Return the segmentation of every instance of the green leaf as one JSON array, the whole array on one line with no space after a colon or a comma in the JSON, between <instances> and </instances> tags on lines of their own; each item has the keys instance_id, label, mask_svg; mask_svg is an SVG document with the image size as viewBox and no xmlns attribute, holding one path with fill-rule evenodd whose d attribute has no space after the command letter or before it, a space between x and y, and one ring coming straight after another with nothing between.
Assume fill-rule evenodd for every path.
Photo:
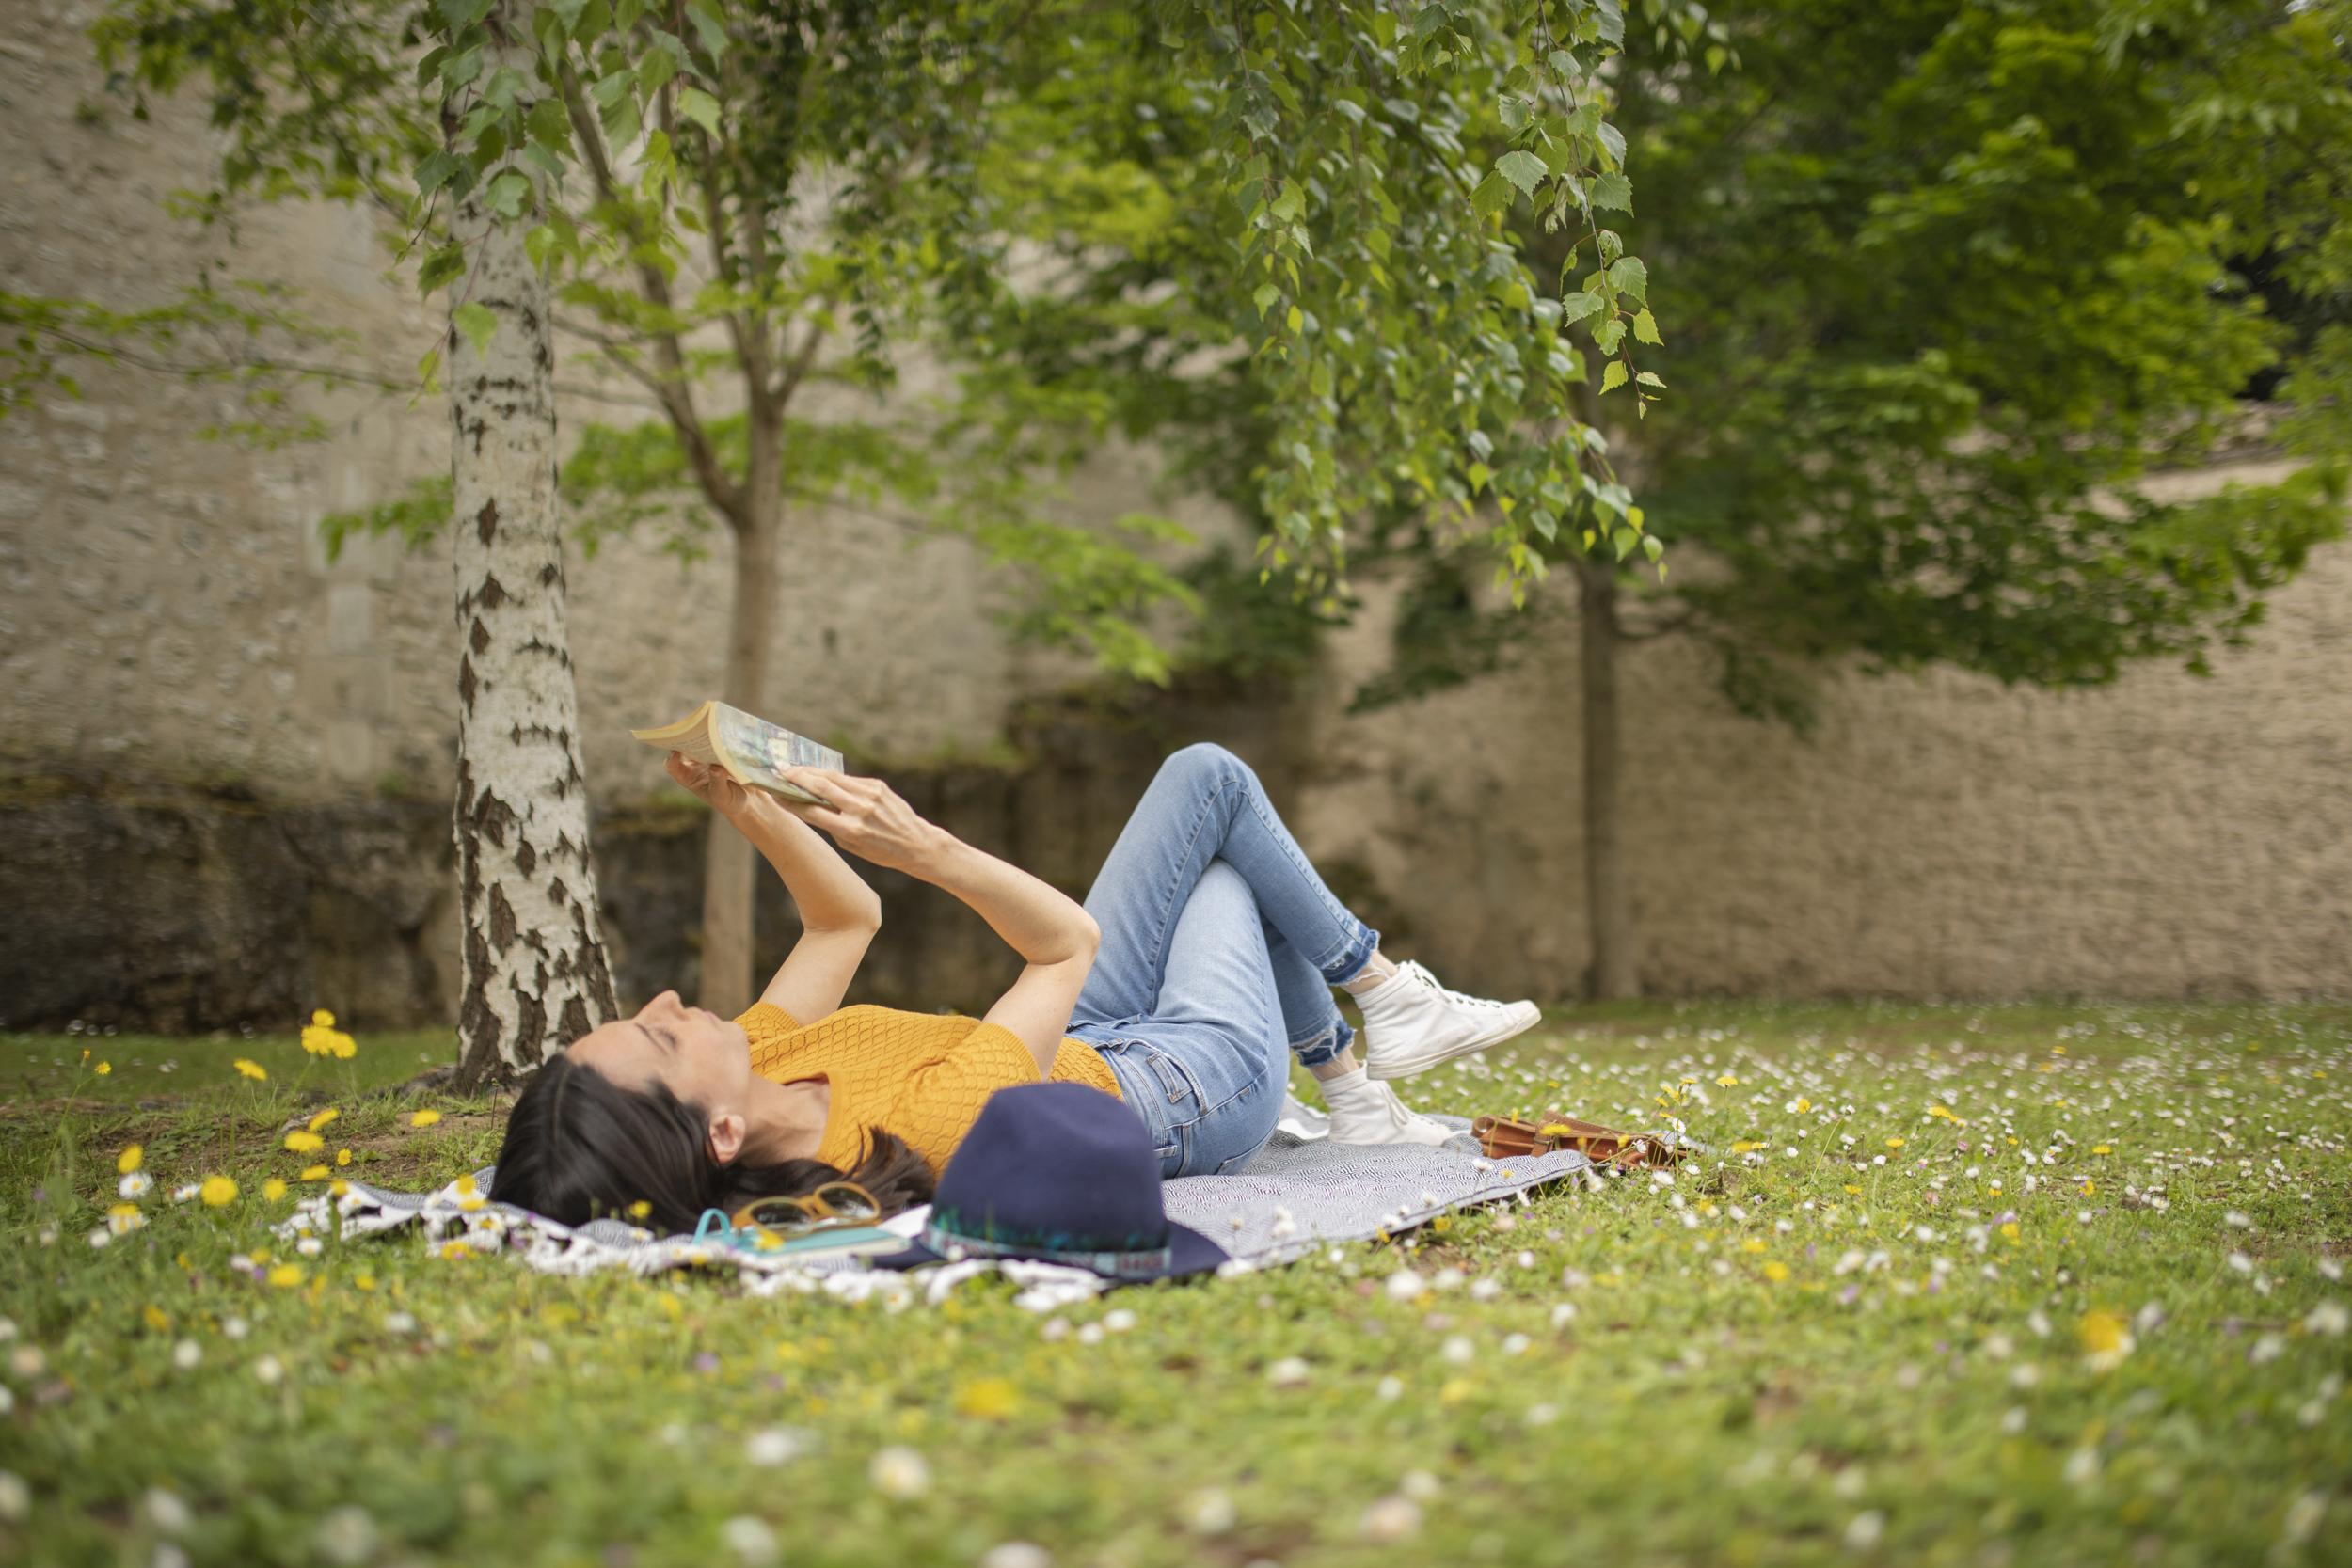
<instances>
[{"instance_id":1,"label":"green leaf","mask_svg":"<svg viewBox=\"0 0 2352 1568\"><path fill-rule=\"evenodd\" d=\"M1645 535L1642 538L1641 546L1650 561L1657 562L1663 553L1663 544L1655 535Z\"/></svg>"},{"instance_id":2,"label":"green leaf","mask_svg":"<svg viewBox=\"0 0 2352 1568\"><path fill-rule=\"evenodd\" d=\"M1483 462L1474 462L1467 468L1467 476L1473 495L1480 493L1493 476L1493 471Z\"/></svg>"},{"instance_id":3,"label":"green leaf","mask_svg":"<svg viewBox=\"0 0 2352 1568\"><path fill-rule=\"evenodd\" d=\"M559 236L550 225L541 224L532 228L525 236L526 253L535 268L544 274L548 269L548 259L558 244Z\"/></svg>"},{"instance_id":4,"label":"green leaf","mask_svg":"<svg viewBox=\"0 0 2352 1568\"><path fill-rule=\"evenodd\" d=\"M1604 393L1625 384L1628 379L1624 362L1613 359L1606 364L1600 390Z\"/></svg>"},{"instance_id":5,"label":"green leaf","mask_svg":"<svg viewBox=\"0 0 2352 1568\"><path fill-rule=\"evenodd\" d=\"M1636 341L1652 345L1663 346L1653 314L1645 308L1637 312L1633 320L1633 330Z\"/></svg>"},{"instance_id":6,"label":"green leaf","mask_svg":"<svg viewBox=\"0 0 2352 1568\"><path fill-rule=\"evenodd\" d=\"M1548 172L1543 160L1533 153L1520 150L1506 154L1497 161L1494 170L1525 195L1532 196Z\"/></svg>"},{"instance_id":7,"label":"green leaf","mask_svg":"<svg viewBox=\"0 0 2352 1568\"><path fill-rule=\"evenodd\" d=\"M1286 326L1293 335L1302 331L1304 324L1304 316L1300 308L1295 304L1289 308L1286 317Z\"/></svg>"},{"instance_id":8,"label":"green leaf","mask_svg":"<svg viewBox=\"0 0 2352 1568\"><path fill-rule=\"evenodd\" d=\"M531 140L546 147L561 155L569 153L572 146L570 120L563 103L554 98L547 98L533 104L526 117L527 131Z\"/></svg>"},{"instance_id":9,"label":"green leaf","mask_svg":"<svg viewBox=\"0 0 2352 1568\"><path fill-rule=\"evenodd\" d=\"M1638 385L1661 390L1666 387L1661 378L1653 372L1645 371L1637 373L1635 380Z\"/></svg>"},{"instance_id":10,"label":"green leaf","mask_svg":"<svg viewBox=\"0 0 2352 1568\"><path fill-rule=\"evenodd\" d=\"M497 328L497 318L489 309L478 302L469 301L453 310L452 321L469 342L478 357L485 355Z\"/></svg>"},{"instance_id":11,"label":"green leaf","mask_svg":"<svg viewBox=\"0 0 2352 1568\"><path fill-rule=\"evenodd\" d=\"M1597 176L1592 184L1590 196L1591 205L1597 209L1624 211L1629 214L1632 210L1632 188L1630 181L1624 173L1608 170Z\"/></svg>"},{"instance_id":12,"label":"green leaf","mask_svg":"<svg viewBox=\"0 0 2352 1568\"><path fill-rule=\"evenodd\" d=\"M528 177L510 167L501 172L491 182L485 194L485 204L501 217L511 221L518 217L532 196L532 186Z\"/></svg>"},{"instance_id":13,"label":"green leaf","mask_svg":"<svg viewBox=\"0 0 2352 1568\"><path fill-rule=\"evenodd\" d=\"M1489 173L1471 192L1472 210L1483 219L1488 219L1507 210L1513 198L1513 186L1499 174Z\"/></svg>"},{"instance_id":14,"label":"green leaf","mask_svg":"<svg viewBox=\"0 0 2352 1568\"><path fill-rule=\"evenodd\" d=\"M1253 293L1252 301L1262 320L1273 305L1281 299L1281 291L1271 282L1261 285Z\"/></svg>"},{"instance_id":15,"label":"green leaf","mask_svg":"<svg viewBox=\"0 0 2352 1568\"><path fill-rule=\"evenodd\" d=\"M415 178L420 197L430 197L451 179L462 166L461 160L444 149L429 154L417 165Z\"/></svg>"},{"instance_id":16,"label":"green leaf","mask_svg":"<svg viewBox=\"0 0 2352 1568\"><path fill-rule=\"evenodd\" d=\"M437 374L442 354L442 347L437 343L420 359L417 369L417 374L421 390L429 392L436 389Z\"/></svg>"},{"instance_id":17,"label":"green leaf","mask_svg":"<svg viewBox=\"0 0 2352 1568\"><path fill-rule=\"evenodd\" d=\"M462 245L453 242L437 248L427 255L420 267L420 291L422 295L428 296L465 271L468 258Z\"/></svg>"},{"instance_id":18,"label":"green leaf","mask_svg":"<svg viewBox=\"0 0 2352 1568\"><path fill-rule=\"evenodd\" d=\"M1597 293L1587 291L1578 291L1564 295L1560 301L1565 325L1571 325L1601 310L1605 304Z\"/></svg>"},{"instance_id":19,"label":"green leaf","mask_svg":"<svg viewBox=\"0 0 2352 1568\"><path fill-rule=\"evenodd\" d=\"M1595 326L1593 333L1595 343L1603 355L1613 355L1621 343L1627 328L1624 320L1613 317Z\"/></svg>"},{"instance_id":20,"label":"green leaf","mask_svg":"<svg viewBox=\"0 0 2352 1568\"><path fill-rule=\"evenodd\" d=\"M650 93L658 90L678 74L679 59L668 50L657 47L648 52L638 69L638 78L642 90Z\"/></svg>"},{"instance_id":21,"label":"green leaf","mask_svg":"<svg viewBox=\"0 0 2352 1568\"><path fill-rule=\"evenodd\" d=\"M714 139L719 138L722 111L718 100L708 92L693 87L681 89L677 99L678 112L688 119L700 126Z\"/></svg>"},{"instance_id":22,"label":"green leaf","mask_svg":"<svg viewBox=\"0 0 2352 1568\"><path fill-rule=\"evenodd\" d=\"M1610 280L1619 293L1631 299L1638 305L1645 305L1647 277L1645 265L1639 258L1628 256L1617 260L1609 268Z\"/></svg>"},{"instance_id":23,"label":"green leaf","mask_svg":"<svg viewBox=\"0 0 2352 1568\"><path fill-rule=\"evenodd\" d=\"M714 0L691 0L688 9L699 39L705 50L714 60L723 55L727 49L729 40L723 14Z\"/></svg>"}]
</instances>

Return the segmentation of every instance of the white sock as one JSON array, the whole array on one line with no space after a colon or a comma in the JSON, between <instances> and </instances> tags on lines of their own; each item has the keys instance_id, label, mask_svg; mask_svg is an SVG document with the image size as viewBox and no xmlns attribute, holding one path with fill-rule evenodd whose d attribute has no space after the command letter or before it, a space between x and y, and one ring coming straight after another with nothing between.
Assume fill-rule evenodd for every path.
<instances>
[{"instance_id":1,"label":"white sock","mask_svg":"<svg viewBox=\"0 0 2352 1568\"><path fill-rule=\"evenodd\" d=\"M1327 1104L1335 1104L1340 1098L1346 1097L1369 1087L1371 1081L1366 1068L1359 1064L1355 1069L1331 1078L1318 1080L1318 1087Z\"/></svg>"}]
</instances>

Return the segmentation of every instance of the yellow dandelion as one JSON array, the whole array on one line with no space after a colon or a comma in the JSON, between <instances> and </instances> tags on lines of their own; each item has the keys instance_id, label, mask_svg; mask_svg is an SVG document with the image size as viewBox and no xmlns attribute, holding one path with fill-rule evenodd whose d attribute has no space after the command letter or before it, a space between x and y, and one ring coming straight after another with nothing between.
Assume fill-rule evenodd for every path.
<instances>
[{"instance_id":1,"label":"yellow dandelion","mask_svg":"<svg viewBox=\"0 0 2352 1568\"><path fill-rule=\"evenodd\" d=\"M1847 1183L1843 1185L1843 1189L1848 1195L1858 1196L1862 1194L1863 1188L1858 1184Z\"/></svg>"},{"instance_id":2,"label":"yellow dandelion","mask_svg":"<svg viewBox=\"0 0 2352 1568\"><path fill-rule=\"evenodd\" d=\"M340 1108L329 1106L315 1114L307 1123L308 1130L316 1132L340 1117Z\"/></svg>"},{"instance_id":3,"label":"yellow dandelion","mask_svg":"<svg viewBox=\"0 0 2352 1568\"><path fill-rule=\"evenodd\" d=\"M454 1241L444 1243L439 1250L439 1256L448 1260L461 1260L472 1256L472 1250L464 1241ZM663 1297L665 1303L674 1298Z\"/></svg>"},{"instance_id":4,"label":"yellow dandelion","mask_svg":"<svg viewBox=\"0 0 2352 1568\"><path fill-rule=\"evenodd\" d=\"M171 1325L170 1316L155 1305L150 1304L143 1307L142 1318L147 1326L159 1333L168 1331Z\"/></svg>"},{"instance_id":5,"label":"yellow dandelion","mask_svg":"<svg viewBox=\"0 0 2352 1568\"><path fill-rule=\"evenodd\" d=\"M1009 1381L1002 1378L983 1378L964 1384L955 1397L955 1408L961 1415L980 1419L1002 1420L1011 1416L1019 1407L1018 1392Z\"/></svg>"},{"instance_id":6,"label":"yellow dandelion","mask_svg":"<svg viewBox=\"0 0 2352 1568\"><path fill-rule=\"evenodd\" d=\"M2081 1191L2084 1196L2093 1196L2095 1192L2095 1183L2089 1180L2085 1180L2081 1187Z\"/></svg>"},{"instance_id":7,"label":"yellow dandelion","mask_svg":"<svg viewBox=\"0 0 2352 1568\"><path fill-rule=\"evenodd\" d=\"M274 1287L288 1288L299 1286L306 1276L302 1266L293 1262L284 1262L270 1268L267 1275L268 1283Z\"/></svg>"},{"instance_id":8,"label":"yellow dandelion","mask_svg":"<svg viewBox=\"0 0 2352 1568\"><path fill-rule=\"evenodd\" d=\"M2019 1223L2013 1221L2003 1223L1999 1229L2004 1238L2013 1241L2017 1240L2021 1234Z\"/></svg>"},{"instance_id":9,"label":"yellow dandelion","mask_svg":"<svg viewBox=\"0 0 2352 1568\"><path fill-rule=\"evenodd\" d=\"M128 1175L139 1170L143 1162L143 1146L135 1142L125 1147L118 1155L117 1167L119 1174Z\"/></svg>"},{"instance_id":10,"label":"yellow dandelion","mask_svg":"<svg viewBox=\"0 0 2352 1568\"><path fill-rule=\"evenodd\" d=\"M304 1168L299 1174L299 1180L312 1181L326 1179L329 1173L329 1167L325 1164L315 1164Z\"/></svg>"},{"instance_id":11,"label":"yellow dandelion","mask_svg":"<svg viewBox=\"0 0 2352 1568\"><path fill-rule=\"evenodd\" d=\"M1899 1150L1904 1146L1905 1140L1899 1136L1890 1136L1885 1139L1885 1147L1891 1150Z\"/></svg>"},{"instance_id":12,"label":"yellow dandelion","mask_svg":"<svg viewBox=\"0 0 2352 1568\"><path fill-rule=\"evenodd\" d=\"M111 1066L109 1062L103 1060L96 1064L93 1069L94 1074L100 1076L109 1075L111 1071Z\"/></svg>"},{"instance_id":13,"label":"yellow dandelion","mask_svg":"<svg viewBox=\"0 0 2352 1568\"><path fill-rule=\"evenodd\" d=\"M198 1194L204 1204L215 1208L227 1206L235 1200L239 1192L238 1184L231 1179L223 1175L215 1175L204 1178Z\"/></svg>"},{"instance_id":14,"label":"yellow dandelion","mask_svg":"<svg viewBox=\"0 0 2352 1568\"><path fill-rule=\"evenodd\" d=\"M1752 1237L1742 1241L1742 1251L1752 1254L1761 1254L1767 1250L1767 1243L1760 1239Z\"/></svg>"},{"instance_id":15,"label":"yellow dandelion","mask_svg":"<svg viewBox=\"0 0 2352 1568\"><path fill-rule=\"evenodd\" d=\"M423 1128L433 1126L442 1118L442 1112L431 1109L421 1109L415 1112L410 1118L411 1127Z\"/></svg>"},{"instance_id":16,"label":"yellow dandelion","mask_svg":"<svg viewBox=\"0 0 2352 1568\"><path fill-rule=\"evenodd\" d=\"M453 1184L454 1189L461 1196L473 1195L477 1192L478 1187L474 1178L470 1174L458 1177Z\"/></svg>"},{"instance_id":17,"label":"yellow dandelion","mask_svg":"<svg viewBox=\"0 0 2352 1568\"><path fill-rule=\"evenodd\" d=\"M310 1022L312 1026L324 1029L332 1029L336 1022L335 1017L329 1010L320 1009L313 1012Z\"/></svg>"},{"instance_id":18,"label":"yellow dandelion","mask_svg":"<svg viewBox=\"0 0 2352 1568\"><path fill-rule=\"evenodd\" d=\"M1795 1102L1795 1109L1798 1114L1804 1114L1809 1112L1812 1107L1808 1097L1799 1096Z\"/></svg>"},{"instance_id":19,"label":"yellow dandelion","mask_svg":"<svg viewBox=\"0 0 2352 1568\"><path fill-rule=\"evenodd\" d=\"M288 1183L280 1178L271 1177L265 1180L262 1189L262 1195L267 1201L275 1202L283 1198L288 1190Z\"/></svg>"},{"instance_id":20,"label":"yellow dandelion","mask_svg":"<svg viewBox=\"0 0 2352 1568\"><path fill-rule=\"evenodd\" d=\"M346 1147L338 1150L334 1163L339 1166L347 1166L352 1161L352 1150Z\"/></svg>"},{"instance_id":21,"label":"yellow dandelion","mask_svg":"<svg viewBox=\"0 0 2352 1568\"><path fill-rule=\"evenodd\" d=\"M2124 1319L2113 1312L2095 1310L2082 1317L2077 1326L2077 1334L2088 1359L2094 1369L2102 1371L2109 1370L2128 1355L2135 1347L2135 1340Z\"/></svg>"},{"instance_id":22,"label":"yellow dandelion","mask_svg":"<svg viewBox=\"0 0 2352 1568\"><path fill-rule=\"evenodd\" d=\"M287 1134L282 1147L291 1151L300 1153L312 1152L324 1148L324 1140L316 1133L305 1131L297 1131Z\"/></svg>"},{"instance_id":23,"label":"yellow dandelion","mask_svg":"<svg viewBox=\"0 0 2352 1568\"><path fill-rule=\"evenodd\" d=\"M627 1212L631 1218L642 1221L650 1215L651 1208L649 1201L641 1199L629 1205Z\"/></svg>"},{"instance_id":24,"label":"yellow dandelion","mask_svg":"<svg viewBox=\"0 0 2352 1568\"><path fill-rule=\"evenodd\" d=\"M234 1061L233 1065L236 1071L246 1078L257 1081L265 1081L268 1076L266 1069L258 1064L248 1059L239 1058Z\"/></svg>"},{"instance_id":25,"label":"yellow dandelion","mask_svg":"<svg viewBox=\"0 0 2352 1568\"><path fill-rule=\"evenodd\" d=\"M328 1190L330 1196L339 1198L348 1194L349 1190L348 1182L338 1178L329 1183Z\"/></svg>"},{"instance_id":26,"label":"yellow dandelion","mask_svg":"<svg viewBox=\"0 0 2352 1568\"><path fill-rule=\"evenodd\" d=\"M1740 1081L1734 1074L1726 1072L1716 1079L1717 1085L1727 1087L1736 1085Z\"/></svg>"},{"instance_id":27,"label":"yellow dandelion","mask_svg":"<svg viewBox=\"0 0 2352 1568\"><path fill-rule=\"evenodd\" d=\"M2094 1155L2105 1156L2112 1154L2112 1146L2106 1144L2101 1144L2093 1148L2091 1151Z\"/></svg>"},{"instance_id":28,"label":"yellow dandelion","mask_svg":"<svg viewBox=\"0 0 2352 1568\"><path fill-rule=\"evenodd\" d=\"M1771 1260L1762 1265L1762 1273L1767 1279L1775 1283L1787 1281L1790 1275L1790 1271L1788 1265L1778 1260Z\"/></svg>"}]
</instances>

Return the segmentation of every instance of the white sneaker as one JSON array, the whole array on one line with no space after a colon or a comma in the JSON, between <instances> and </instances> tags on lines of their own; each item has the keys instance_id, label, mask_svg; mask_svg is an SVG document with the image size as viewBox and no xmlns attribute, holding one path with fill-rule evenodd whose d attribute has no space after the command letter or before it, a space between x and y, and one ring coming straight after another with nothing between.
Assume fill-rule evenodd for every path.
<instances>
[{"instance_id":1,"label":"white sneaker","mask_svg":"<svg viewBox=\"0 0 2352 1568\"><path fill-rule=\"evenodd\" d=\"M1319 1084L1329 1111L1328 1138L1336 1144L1442 1144L1454 1135L1454 1130L1406 1108L1389 1085L1370 1080L1361 1067L1354 1072Z\"/></svg>"},{"instance_id":2,"label":"white sneaker","mask_svg":"<svg viewBox=\"0 0 2352 1568\"><path fill-rule=\"evenodd\" d=\"M1386 982L1355 999L1362 1015L1366 1069L1373 1079L1394 1079L1412 1076L1457 1057L1484 1050L1524 1032L1540 1021L1540 1012L1531 1001L1505 1003L1468 996L1443 988L1424 966L1408 959Z\"/></svg>"}]
</instances>

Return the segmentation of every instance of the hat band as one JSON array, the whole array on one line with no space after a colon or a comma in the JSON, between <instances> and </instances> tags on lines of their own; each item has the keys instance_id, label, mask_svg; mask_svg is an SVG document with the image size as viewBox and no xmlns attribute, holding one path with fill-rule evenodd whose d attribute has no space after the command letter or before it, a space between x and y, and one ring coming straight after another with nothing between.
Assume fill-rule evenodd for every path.
<instances>
[{"instance_id":1,"label":"hat band","mask_svg":"<svg viewBox=\"0 0 2352 1568\"><path fill-rule=\"evenodd\" d=\"M1172 1247L1166 1245L1153 1249L1085 1251L1052 1248L1009 1239L971 1237L945 1229L934 1221L926 1222L919 1240L931 1250L946 1256L957 1251L971 1256L1043 1261L1083 1268L1099 1275L1119 1278L1154 1278L1165 1275L1172 1269Z\"/></svg>"}]
</instances>

